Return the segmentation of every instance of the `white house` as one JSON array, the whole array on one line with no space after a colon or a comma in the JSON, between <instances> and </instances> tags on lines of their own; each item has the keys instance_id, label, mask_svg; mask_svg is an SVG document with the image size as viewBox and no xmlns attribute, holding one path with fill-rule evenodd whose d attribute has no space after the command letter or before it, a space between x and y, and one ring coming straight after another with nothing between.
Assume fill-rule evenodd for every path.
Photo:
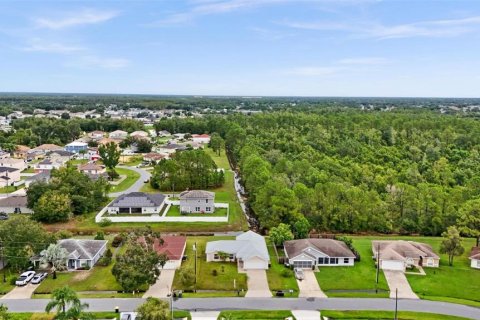
<instances>
[{"instance_id":1,"label":"white house","mask_svg":"<svg viewBox=\"0 0 480 320\"><path fill-rule=\"evenodd\" d=\"M65 157L54 157L56 158L49 159L45 159L40 162L36 163L34 166L36 173L54 169L59 169L59 168L64 166L69 159Z\"/></svg>"},{"instance_id":2,"label":"white house","mask_svg":"<svg viewBox=\"0 0 480 320\"><path fill-rule=\"evenodd\" d=\"M107 208L109 214L159 214L164 206L166 197L163 194L157 193L132 192L130 193L122 195L109 204L108 209Z\"/></svg>"},{"instance_id":3,"label":"white house","mask_svg":"<svg viewBox=\"0 0 480 320\"><path fill-rule=\"evenodd\" d=\"M5 167L0 167L0 187L10 186L15 185L13 184L19 181L20 181L20 170L16 169L17 168Z\"/></svg>"},{"instance_id":4,"label":"white house","mask_svg":"<svg viewBox=\"0 0 480 320\"><path fill-rule=\"evenodd\" d=\"M206 258L207 262L216 261L222 261L219 252L223 252L229 254L227 261L236 261L243 270L258 269L265 270L269 268L270 259L265 241L265 240L262 236L252 231L248 231L238 236L237 236L235 240L221 240L208 242L206 248Z\"/></svg>"},{"instance_id":5,"label":"white house","mask_svg":"<svg viewBox=\"0 0 480 320\"><path fill-rule=\"evenodd\" d=\"M305 268L310 269L316 266L354 266L355 255L342 240L341 241L330 239L298 239L284 242L284 250L289 263L291 265L297 268Z\"/></svg>"},{"instance_id":6,"label":"white house","mask_svg":"<svg viewBox=\"0 0 480 320\"><path fill-rule=\"evenodd\" d=\"M95 140L99 140L105 137L105 132L96 130L97 131L93 131L89 133L88 132L88 137L91 139Z\"/></svg>"},{"instance_id":7,"label":"white house","mask_svg":"<svg viewBox=\"0 0 480 320\"><path fill-rule=\"evenodd\" d=\"M469 258L471 261L471 267L476 269L480 269L480 247L473 247L470 254Z\"/></svg>"},{"instance_id":8,"label":"white house","mask_svg":"<svg viewBox=\"0 0 480 320\"><path fill-rule=\"evenodd\" d=\"M149 140L149 134L147 132L143 131L135 131L130 134L130 136L133 138L138 139L142 139Z\"/></svg>"},{"instance_id":9,"label":"white house","mask_svg":"<svg viewBox=\"0 0 480 320\"><path fill-rule=\"evenodd\" d=\"M0 159L0 166L3 167L8 167L17 169L21 171L23 171L26 167L25 161L23 159L7 158L2 158L4 159Z\"/></svg>"},{"instance_id":10,"label":"white house","mask_svg":"<svg viewBox=\"0 0 480 320\"><path fill-rule=\"evenodd\" d=\"M188 213L212 213L215 211L215 207L214 203L215 193L207 191L199 190L192 190L183 192L179 194L180 203L180 211Z\"/></svg>"},{"instance_id":11,"label":"white house","mask_svg":"<svg viewBox=\"0 0 480 320\"><path fill-rule=\"evenodd\" d=\"M122 140L126 139L128 137L128 133L125 131L121 130L117 130L115 131L114 131L109 134L109 138L113 139Z\"/></svg>"},{"instance_id":12,"label":"white house","mask_svg":"<svg viewBox=\"0 0 480 320\"><path fill-rule=\"evenodd\" d=\"M405 271L407 267L419 266L424 267L439 267L439 263L440 257L436 254L434 252L430 245L413 241L397 240L382 240L380 241L372 241L372 250L375 258L380 265L380 268L386 270Z\"/></svg>"},{"instance_id":13,"label":"white house","mask_svg":"<svg viewBox=\"0 0 480 320\"><path fill-rule=\"evenodd\" d=\"M192 137L193 142L201 143L204 144L208 144L210 141L210 135L206 134L193 134Z\"/></svg>"},{"instance_id":14,"label":"white house","mask_svg":"<svg viewBox=\"0 0 480 320\"><path fill-rule=\"evenodd\" d=\"M0 199L0 212L13 213L32 213L33 211L29 208L27 206L27 197L25 196L11 196L9 197Z\"/></svg>"}]
</instances>

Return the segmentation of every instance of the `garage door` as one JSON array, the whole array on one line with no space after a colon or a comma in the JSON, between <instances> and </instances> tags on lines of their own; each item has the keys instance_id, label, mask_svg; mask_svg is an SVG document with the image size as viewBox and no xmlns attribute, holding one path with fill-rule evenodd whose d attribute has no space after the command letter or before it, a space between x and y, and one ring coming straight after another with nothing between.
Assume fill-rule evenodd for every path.
<instances>
[{"instance_id":1,"label":"garage door","mask_svg":"<svg viewBox=\"0 0 480 320\"><path fill-rule=\"evenodd\" d=\"M381 263L381 268L385 270L390 270L401 271L405 271L404 264L402 261L388 260L382 260Z\"/></svg>"},{"instance_id":2,"label":"garage door","mask_svg":"<svg viewBox=\"0 0 480 320\"><path fill-rule=\"evenodd\" d=\"M268 269L268 263L265 261L256 257L249 259L246 261L244 261L244 265L243 268L246 269Z\"/></svg>"},{"instance_id":3,"label":"garage door","mask_svg":"<svg viewBox=\"0 0 480 320\"><path fill-rule=\"evenodd\" d=\"M313 268L312 267L313 262L309 260L304 260L306 261L294 261L294 264L293 264L295 268L309 269Z\"/></svg>"}]
</instances>

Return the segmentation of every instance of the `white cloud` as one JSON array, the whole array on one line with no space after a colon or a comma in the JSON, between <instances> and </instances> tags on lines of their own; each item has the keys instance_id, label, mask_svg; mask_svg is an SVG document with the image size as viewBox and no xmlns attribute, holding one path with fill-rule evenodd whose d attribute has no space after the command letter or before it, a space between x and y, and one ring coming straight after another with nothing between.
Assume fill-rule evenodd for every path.
<instances>
[{"instance_id":1,"label":"white cloud","mask_svg":"<svg viewBox=\"0 0 480 320\"><path fill-rule=\"evenodd\" d=\"M96 56L91 55L89 56L82 56L77 59L66 64L68 66L78 67L83 68L97 68L113 70L117 69L121 69L127 67L130 63L129 59L119 58L104 58Z\"/></svg>"},{"instance_id":2,"label":"white cloud","mask_svg":"<svg viewBox=\"0 0 480 320\"><path fill-rule=\"evenodd\" d=\"M31 52L35 52L58 53L68 53L77 52L85 49L83 47L67 45L61 43L51 42L45 42L39 39L34 39L29 45L22 48L22 50Z\"/></svg>"},{"instance_id":3,"label":"white cloud","mask_svg":"<svg viewBox=\"0 0 480 320\"><path fill-rule=\"evenodd\" d=\"M473 16L465 18L444 20L434 20L411 23L392 25L388 26L383 24L367 22L353 23L332 22L324 21L309 22L301 21L289 21L281 22L280 24L287 27L298 29L325 31L330 31L347 32L361 38L391 39L421 37L452 37L480 30L480 16Z\"/></svg>"},{"instance_id":4,"label":"white cloud","mask_svg":"<svg viewBox=\"0 0 480 320\"><path fill-rule=\"evenodd\" d=\"M95 24L107 21L112 19L118 15L118 12L110 11L98 11L90 9L86 9L75 13L71 13L66 15L62 15L62 17L50 18L39 18L35 19L36 24L38 27L51 29L55 30L62 29L70 27L82 25Z\"/></svg>"}]
</instances>

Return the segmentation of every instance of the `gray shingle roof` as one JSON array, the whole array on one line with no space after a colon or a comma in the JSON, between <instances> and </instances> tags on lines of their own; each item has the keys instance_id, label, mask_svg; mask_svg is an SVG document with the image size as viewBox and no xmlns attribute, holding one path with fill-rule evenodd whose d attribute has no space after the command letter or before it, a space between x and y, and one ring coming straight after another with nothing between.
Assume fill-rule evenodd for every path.
<instances>
[{"instance_id":1,"label":"gray shingle roof","mask_svg":"<svg viewBox=\"0 0 480 320\"><path fill-rule=\"evenodd\" d=\"M109 206L112 207L156 207L160 206L164 201L166 197L162 194L158 193L152 194L141 192L132 192L127 194L122 195L113 201Z\"/></svg>"},{"instance_id":2,"label":"gray shingle roof","mask_svg":"<svg viewBox=\"0 0 480 320\"><path fill-rule=\"evenodd\" d=\"M0 167L0 173L9 172L13 172L18 170L19 169L8 167Z\"/></svg>"},{"instance_id":3,"label":"gray shingle roof","mask_svg":"<svg viewBox=\"0 0 480 320\"><path fill-rule=\"evenodd\" d=\"M430 245L423 243L413 241L397 240L379 240L377 241L372 241L372 250L376 255L377 248L380 247L380 258L384 260L404 260L408 258L417 258L421 257L425 258L429 257L439 259L439 256L435 253Z\"/></svg>"},{"instance_id":4,"label":"gray shingle roof","mask_svg":"<svg viewBox=\"0 0 480 320\"><path fill-rule=\"evenodd\" d=\"M214 199L216 193L202 190L191 190L189 191L185 191L181 193L180 192L179 198L182 199Z\"/></svg>"},{"instance_id":5,"label":"gray shingle roof","mask_svg":"<svg viewBox=\"0 0 480 320\"><path fill-rule=\"evenodd\" d=\"M0 200L0 207L26 207L27 205L27 197L25 196L11 196L13 197L9 197L1 199Z\"/></svg>"},{"instance_id":6,"label":"gray shingle roof","mask_svg":"<svg viewBox=\"0 0 480 320\"><path fill-rule=\"evenodd\" d=\"M298 255L302 253L309 253L305 251L310 247L317 250L321 252L330 257L350 257L355 258L355 256L351 250L347 246L343 241L341 241L330 239L318 239L302 239L286 241L284 244L285 250L289 258L293 258Z\"/></svg>"},{"instance_id":7,"label":"gray shingle roof","mask_svg":"<svg viewBox=\"0 0 480 320\"><path fill-rule=\"evenodd\" d=\"M47 183L50 178L50 171L43 171L37 174L26 178L25 180L29 182L45 181Z\"/></svg>"},{"instance_id":8,"label":"gray shingle roof","mask_svg":"<svg viewBox=\"0 0 480 320\"><path fill-rule=\"evenodd\" d=\"M108 240L100 240L78 239L63 239L58 241L59 245L67 250L69 257L76 259L92 259L106 244Z\"/></svg>"}]
</instances>

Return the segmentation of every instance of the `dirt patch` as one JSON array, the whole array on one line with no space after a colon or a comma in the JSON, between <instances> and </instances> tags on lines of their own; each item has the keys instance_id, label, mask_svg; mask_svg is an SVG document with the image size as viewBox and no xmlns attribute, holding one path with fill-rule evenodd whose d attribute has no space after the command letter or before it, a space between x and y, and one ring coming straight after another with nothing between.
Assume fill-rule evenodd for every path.
<instances>
[{"instance_id":1,"label":"dirt patch","mask_svg":"<svg viewBox=\"0 0 480 320\"><path fill-rule=\"evenodd\" d=\"M76 271L74 277L73 276L72 280L77 282L82 281L88 278L90 275L91 274L90 271Z\"/></svg>"}]
</instances>

